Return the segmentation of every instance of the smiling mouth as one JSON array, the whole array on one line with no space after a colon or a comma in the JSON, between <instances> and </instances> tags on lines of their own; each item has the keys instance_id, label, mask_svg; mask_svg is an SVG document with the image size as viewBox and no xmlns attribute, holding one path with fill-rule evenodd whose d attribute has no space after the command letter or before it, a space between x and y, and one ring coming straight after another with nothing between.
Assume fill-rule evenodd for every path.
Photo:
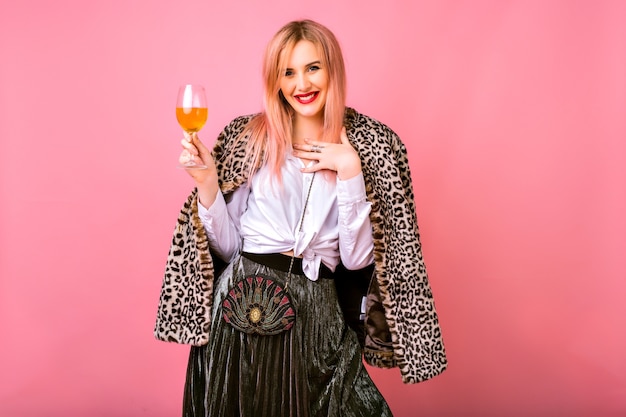
<instances>
[{"instance_id":1,"label":"smiling mouth","mask_svg":"<svg viewBox=\"0 0 626 417\"><path fill-rule=\"evenodd\" d=\"M316 99L319 94L319 92L312 92L307 94L295 95L294 97L299 103L304 104L308 104L312 102Z\"/></svg>"}]
</instances>

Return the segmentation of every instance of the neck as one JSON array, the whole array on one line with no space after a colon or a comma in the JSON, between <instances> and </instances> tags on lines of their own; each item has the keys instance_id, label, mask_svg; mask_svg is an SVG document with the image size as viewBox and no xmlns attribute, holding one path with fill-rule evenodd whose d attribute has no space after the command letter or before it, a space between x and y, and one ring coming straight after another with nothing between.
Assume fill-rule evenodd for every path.
<instances>
[{"instance_id":1,"label":"neck","mask_svg":"<svg viewBox=\"0 0 626 417\"><path fill-rule=\"evenodd\" d=\"M293 122L292 131L292 143L303 143L305 138L316 141L321 139L323 136L323 118L312 119L299 117L295 117Z\"/></svg>"}]
</instances>

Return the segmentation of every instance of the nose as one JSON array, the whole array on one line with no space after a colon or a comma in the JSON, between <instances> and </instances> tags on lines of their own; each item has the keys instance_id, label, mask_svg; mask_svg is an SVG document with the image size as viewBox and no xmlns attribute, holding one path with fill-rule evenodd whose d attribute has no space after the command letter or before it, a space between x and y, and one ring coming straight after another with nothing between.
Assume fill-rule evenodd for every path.
<instances>
[{"instance_id":1,"label":"nose","mask_svg":"<svg viewBox=\"0 0 626 417\"><path fill-rule=\"evenodd\" d=\"M311 84L310 81L305 73L302 73L298 75L296 85L298 90L303 91L307 91L310 87Z\"/></svg>"}]
</instances>

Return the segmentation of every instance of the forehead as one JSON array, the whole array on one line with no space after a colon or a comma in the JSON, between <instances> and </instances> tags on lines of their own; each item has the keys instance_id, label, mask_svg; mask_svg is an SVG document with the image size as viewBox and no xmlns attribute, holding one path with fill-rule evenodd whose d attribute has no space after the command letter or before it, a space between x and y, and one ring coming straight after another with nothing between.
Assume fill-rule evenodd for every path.
<instances>
[{"instance_id":1,"label":"forehead","mask_svg":"<svg viewBox=\"0 0 626 417\"><path fill-rule=\"evenodd\" d=\"M286 67L294 68L304 66L316 61L321 61L321 54L317 45L310 41L306 40L300 40L292 48L285 48L281 54L281 61L284 65Z\"/></svg>"}]
</instances>

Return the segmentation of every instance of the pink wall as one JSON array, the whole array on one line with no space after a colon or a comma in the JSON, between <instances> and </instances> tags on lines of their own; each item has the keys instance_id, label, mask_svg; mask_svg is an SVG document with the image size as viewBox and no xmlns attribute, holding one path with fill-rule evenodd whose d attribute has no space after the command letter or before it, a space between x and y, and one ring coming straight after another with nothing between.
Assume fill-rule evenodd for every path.
<instances>
[{"instance_id":1,"label":"pink wall","mask_svg":"<svg viewBox=\"0 0 626 417\"><path fill-rule=\"evenodd\" d=\"M188 348L154 341L152 329L164 263L176 215L192 183L176 166L181 134L173 116L177 84L190 81L204 83L210 93L210 120L202 135L209 142L233 116L258 110L260 101L260 58L265 41L287 20L304 17L316 18L335 31L344 47L349 73L349 104L393 127L409 148L425 254L449 353L450 367L443 375L420 385L402 385L397 370L371 372L397 416L622 416L626 414L626 76L626 3L621 1L372 1L260 2L244 8L242 2L138 0L81 1L2 0L0 22L0 416L178 416Z\"/></svg>"}]
</instances>

